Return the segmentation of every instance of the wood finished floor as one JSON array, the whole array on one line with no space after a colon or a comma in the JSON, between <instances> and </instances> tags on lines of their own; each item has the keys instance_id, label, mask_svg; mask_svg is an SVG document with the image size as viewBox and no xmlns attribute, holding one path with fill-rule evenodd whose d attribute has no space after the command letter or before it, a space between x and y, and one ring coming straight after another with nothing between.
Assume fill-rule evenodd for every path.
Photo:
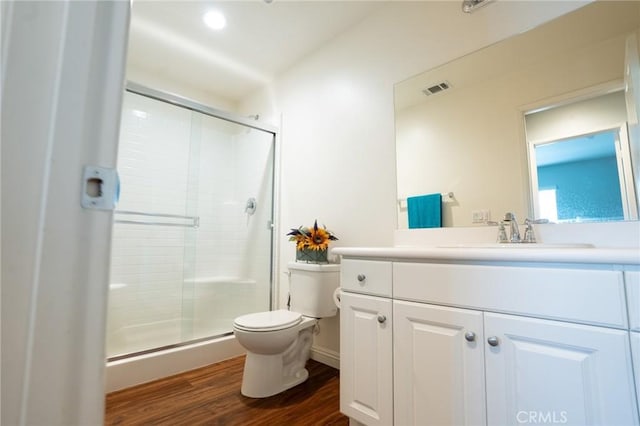
<instances>
[{"instance_id":1,"label":"wood finished floor","mask_svg":"<svg viewBox=\"0 0 640 426\"><path fill-rule=\"evenodd\" d=\"M307 364L310 375L306 382L285 392L268 398L254 399L242 396L240 390L244 360L243 356L184 373L108 394L106 398L105 425L222 425L226 426L241 425L245 426L258 425L308 426L313 425L348 425L348 418L339 412L339 371L310 359Z\"/></svg>"}]
</instances>

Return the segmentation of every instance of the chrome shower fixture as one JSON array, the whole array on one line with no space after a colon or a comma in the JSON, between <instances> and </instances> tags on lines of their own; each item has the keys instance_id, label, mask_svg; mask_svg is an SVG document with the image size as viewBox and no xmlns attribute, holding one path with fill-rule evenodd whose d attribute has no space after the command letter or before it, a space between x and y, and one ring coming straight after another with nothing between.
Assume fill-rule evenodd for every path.
<instances>
[{"instance_id":1,"label":"chrome shower fixture","mask_svg":"<svg viewBox=\"0 0 640 426\"><path fill-rule=\"evenodd\" d=\"M479 8L489 3L494 0L463 0L462 5L462 11L466 13L470 13Z\"/></svg>"},{"instance_id":2,"label":"chrome shower fixture","mask_svg":"<svg viewBox=\"0 0 640 426\"><path fill-rule=\"evenodd\" d=\"M257 199L252 197L247 200L245 208L245 213L249 215L250 216L254 214L257 208Z\"/></svg>"}]
</instances>

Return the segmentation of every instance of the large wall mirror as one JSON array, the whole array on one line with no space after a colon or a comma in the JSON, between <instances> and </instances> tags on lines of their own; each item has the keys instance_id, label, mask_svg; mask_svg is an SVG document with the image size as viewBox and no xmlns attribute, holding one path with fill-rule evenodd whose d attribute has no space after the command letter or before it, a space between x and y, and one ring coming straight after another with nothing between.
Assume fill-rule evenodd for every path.
<instances>
[{"instance_id":1,"label":"large wall mirror","mask_svg":"<svg viewBox=\"0 0 640 426\"><path fill-rule=\"evenodd\" d=\"M640 2L618 1L597 1L548 23L398 83L395 88L396 135L399 228L409 227L409 210L407 200L417 196L442 194L441 226L478 226L503 219L505 212L515 212L517 218L545 218L558 222L637 220L640 182L640 128L638 121L640 94L638 47L640 36Z\"/></svg>"}]
</instances>

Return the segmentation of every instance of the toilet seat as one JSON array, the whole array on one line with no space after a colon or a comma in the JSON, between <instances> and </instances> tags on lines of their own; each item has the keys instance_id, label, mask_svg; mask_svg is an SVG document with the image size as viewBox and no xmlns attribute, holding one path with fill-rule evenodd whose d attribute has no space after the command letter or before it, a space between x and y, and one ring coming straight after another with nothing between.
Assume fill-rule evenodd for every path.
<instances>
[{"instance_id":1,"label":"toilet seat","mask_svg":"<svg viewBox=\"0 0 640 426\"><path fill-rule=\"evenodd\" d=\"M273 311L270 311L254 313L241 316L235 319L234 326L239 329L247 331L254 331L258 332L273 331L289 328L298 324L302 321L302 314L286 310L277 310Z\"/></svg>"}]
</instances>

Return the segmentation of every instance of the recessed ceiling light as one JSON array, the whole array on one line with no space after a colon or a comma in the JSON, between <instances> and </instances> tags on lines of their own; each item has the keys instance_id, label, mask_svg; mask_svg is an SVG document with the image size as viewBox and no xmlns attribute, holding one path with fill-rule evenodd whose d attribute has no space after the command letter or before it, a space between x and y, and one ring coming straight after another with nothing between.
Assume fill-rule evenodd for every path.
<instances>
[{"instance_id":1,"label":"recessed ceiling light","mask_svg":"<svg viewBox=\"0 0 640 426\"><path fill-rule=\"evenodd\" d=\"M203 16L203 20L207 26L214 30L219 30L223 29L226 25L226 20L225 16L221 13L217 11L209 11Z\"/></svg>"}]
</instances>

